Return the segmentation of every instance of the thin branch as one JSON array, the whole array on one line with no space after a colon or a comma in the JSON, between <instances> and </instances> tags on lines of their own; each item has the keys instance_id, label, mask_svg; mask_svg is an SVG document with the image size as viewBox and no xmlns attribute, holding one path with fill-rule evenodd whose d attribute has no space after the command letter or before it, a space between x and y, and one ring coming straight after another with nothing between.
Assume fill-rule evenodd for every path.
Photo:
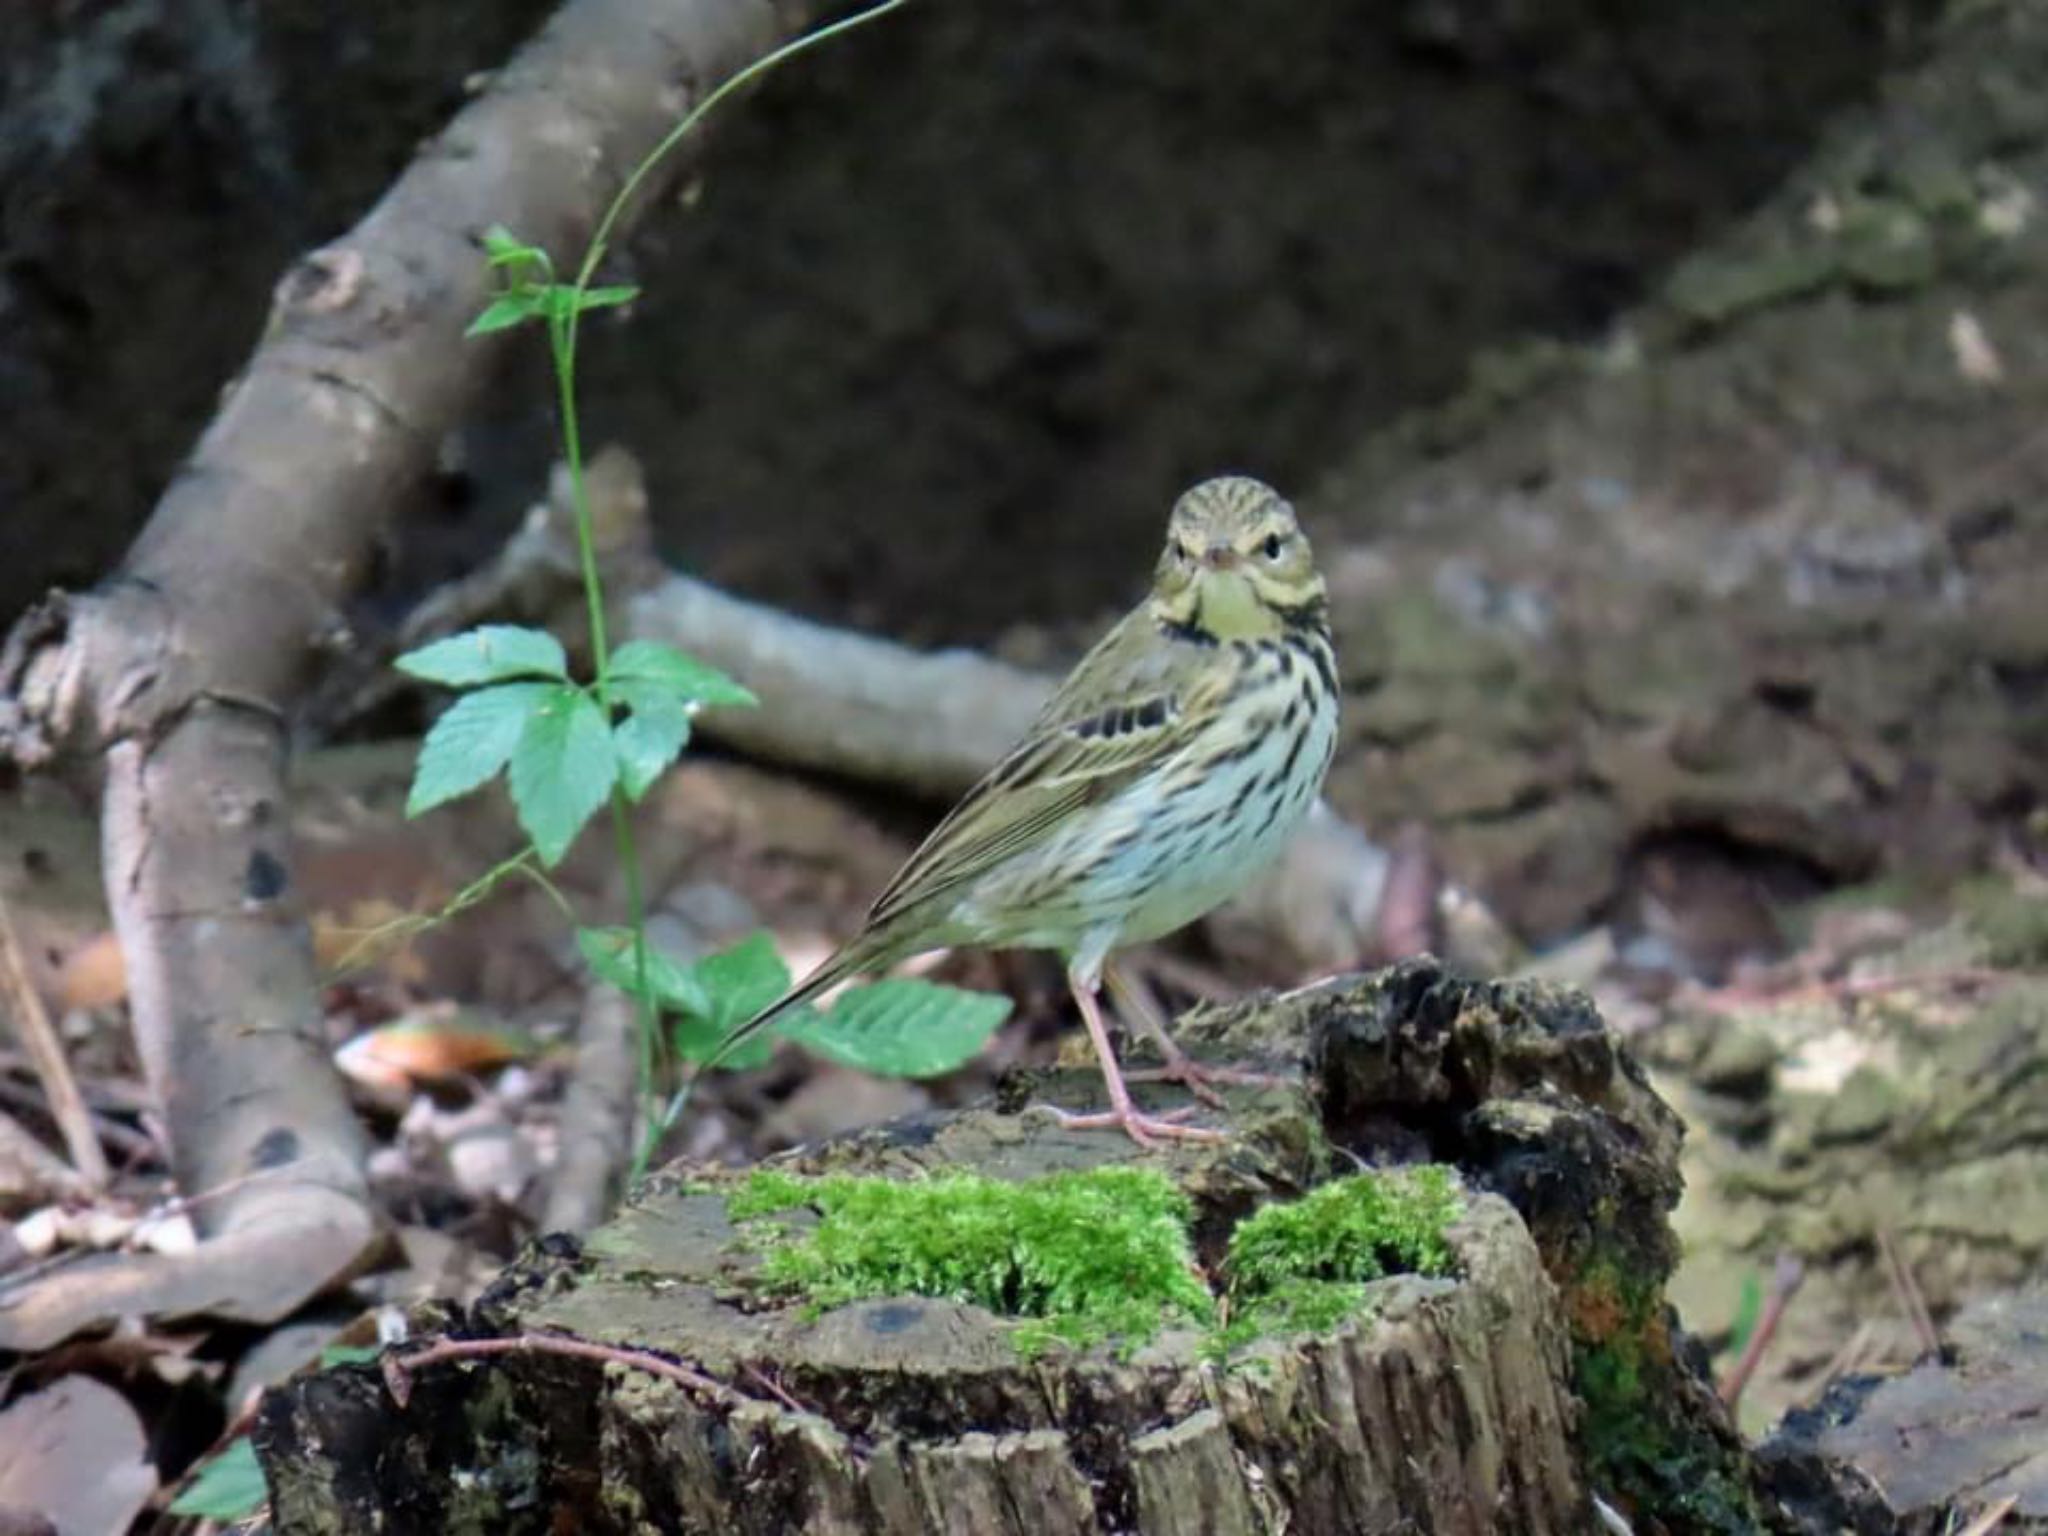
<instances>
[{"instance_id":1,"label":"thin branch","mask_svg":"<svg viewBox=\"0 0 2048 1536\"><path fill-rule=\"evenodd\" d=\"M690 1367L648 1351L600 1344L558 1335L524 1334L509 1338L445 1339L407 1354L386 1356L380 1365L388 1391L401 1411L409 1405L416 1374L424 1369L447 1362L511 1355L551 1355L621 1366L665 1379L725 1402L739 1397L730 1387Z\"/></svg>"},{"instance_id":2,"label":"thin branch","mask_svg":"<svg viewBox=\"0 0 2048 1536\"><path fill-rule=\"evenodd\" d=\"M111 1175L93 1120L80 1092L66 1054L41 999L27 973L11 914L4 897L0 897L0 1010L10 1016L44 1090L47 1106L64 1138L74 1167L92 1189L105 1189Z\"/></svg>"},{"instance_id":3,"label":"thin branch","mask_svg":"<svg viewBox=\"0 0 2048 1536\"><path fill-rule=\"evenodd\" d=\"M1804 1267L1795 1254L1783 1253L1776 1260L1771 1291L1741 1355L1719 1385L1718 1393L1723 1403L1732 1411L1737 1407L1742 1393L1763 1358L1779 1327L1791 1300L1803 1283Z\"/></svg>"}]
</instances>

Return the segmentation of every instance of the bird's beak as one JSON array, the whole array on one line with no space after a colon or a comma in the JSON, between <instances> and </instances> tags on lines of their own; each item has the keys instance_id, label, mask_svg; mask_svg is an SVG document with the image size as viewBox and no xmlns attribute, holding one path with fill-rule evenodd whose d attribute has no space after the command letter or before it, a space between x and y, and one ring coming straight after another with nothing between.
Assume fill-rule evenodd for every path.
<instances>
[{"instance_id":1,"label":"bird's beak","mask_svg":"<svg viewBox=\"0 0 2048 1536\"><path fill-rule=\"evenodd\" d=\"M1241 562L1242 558L1236 549L1228 543L1216 543L1208 546L1203 552L1202 563L1208 569L1221 572L1235 569Z\"/></svg>"}]
</instances>

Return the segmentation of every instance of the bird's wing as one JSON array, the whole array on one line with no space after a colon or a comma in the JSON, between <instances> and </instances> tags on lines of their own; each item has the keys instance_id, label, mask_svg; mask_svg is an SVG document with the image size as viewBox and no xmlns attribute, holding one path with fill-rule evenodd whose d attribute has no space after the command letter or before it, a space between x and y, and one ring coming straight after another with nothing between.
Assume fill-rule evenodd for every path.
<instances>
[{"instance_id":1,"label":"bird's wing","mask_svg":"<svg viewBox=\"0 0 2048 1536\"><path fill-rule=\"evenodd\" d=\"M1048 836L1073 811L1106 800L1167 758L1205 721L1223 690L1214 655L1164 637L1141 611L1110 632L1064 682L1022 741L977 784L935 829L876 901L867 921L874 928L945 892L953 891Z\"/></svg>"}]
</instances>

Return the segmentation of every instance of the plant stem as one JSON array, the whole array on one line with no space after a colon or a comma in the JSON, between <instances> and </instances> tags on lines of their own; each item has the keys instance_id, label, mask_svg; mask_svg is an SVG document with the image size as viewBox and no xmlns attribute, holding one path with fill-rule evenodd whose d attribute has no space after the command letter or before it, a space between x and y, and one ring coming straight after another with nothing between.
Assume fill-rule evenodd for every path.
<instances>
[{"instance_id":1,"label":"plant stem","mask_svg":"<svg viewBox=\"0 0 2048 1536\"><path fill-rule=\"evenodd\" d=\"M603 591L586 491L575 373L578 303L572 302L566 315L550 315L549 332L557 380L564 458L570 479L580 567L587 607L595 693L608 725L613 721L608 675L610 658ZM649 975L644 895L628 799L622 786L615 784L609 797L614 840L625 887L628 925L634 936L635 985L634 994L640 1092L647 1131L636 1146L630 1175L635 1183L643 1176L659 1133L661 1101L656 1089L659 1048L659 1020ZM587 264L573 291L579 302L589 273Z\"/></svg>"},{"instance_id":2,"label":"plant stem","mask_svg":"<svg viewBox=\"0 0 2048 1536\"><path fill-rule=\"evenodd\" d=\"M607 676L609 659L604 600L587 497L576 395L576 354L582 302L607 249L611 234L630 200L654 168L725 98L800 52L903 6L909 0L883 0L878 4L785 43L728 77L688 112L632 170L598 222L578 271L566 306L549 314L548 325L557 381L565 466L569 477L582 579L586 597L596 698L608 724L613 717ZM630 1179L637 1184L676 1111L665 1113L655 1084L660 1053L659 1021L650 980L643 885L626 792L615 784L611 797L613 830L625 888L628 922L634 937L636 1022L645 1131L635 1150Z\"/></svg>"}]
</instances>

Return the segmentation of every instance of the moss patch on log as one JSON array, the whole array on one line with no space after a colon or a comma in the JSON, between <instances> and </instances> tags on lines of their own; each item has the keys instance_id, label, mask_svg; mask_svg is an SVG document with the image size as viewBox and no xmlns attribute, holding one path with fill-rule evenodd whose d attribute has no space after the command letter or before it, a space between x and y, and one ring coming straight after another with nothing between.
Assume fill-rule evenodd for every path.
<instances>
[{"instance_id":1,"label":"moss patch on log","mask_svg":"<svg viewBox=\"0 0 2048 1536\"><path fill-rule=\"evenodd\" d=\"M1669 1386L1676 1372L1671 1312L1665 1304L1660 1279L1636 1275L1611 1257L1600 1255L1564 1284L1567 1319L1573 1343L1574 1385L1584 1407L1581 1432L1594 1484L1630 1505L1684 1522L1682 1529L1727 1532L1762 1530L1766 1527L1735 1445L1704 1435L1688 1423Z\"/></svg>"},{"instance_id":2,"label":"moss patch on log","mask_svg":"<svg viewBox=\"0 0 2048 1536\"><path fill-rule=\"evenodd\" d=\"M755 1170L727 1196L727 1210L760 1258L755 1283L825 1308L875 1298L914 1295L968 1303L1019 1321L1014 1341L1029 1356L1058 1340L1083 1348L1110 1341L1131 1350L1177 1324L1207 1329L1218 1354L1275 1333L1325 1330L1365 1308L1366 1282L1392 1274L1444 1275L1455 1267L1445 1230L1465 1209L1451 1170L1432 1165L1340 1177L1296 1201L1268 1204L1239 1224L1230 1241L1221 1309L1195 1258L1189 1199L1162 1172L1119 1165L1010 1181L963 1172L913 1180L839 1174L807 1178L778 1170Z\"/></svg>"},{"instance_id":3,"label":"moss patch on log","mask_svg":"<svg viewBox=\"0 0 2048 1536\"><path fill-rule=\"evenodd\" d=\"M1232 1234L1227 1262L1229 1319L1217 1338L1225 1349L1273 1333L1327 1330L1365 1307L1365 1283L1397 1272L1443 1277L1456 1267L1445 1230L1465 1209L1452 1171L1439 1164L1336 1179L1295 1201L1270 1204L1249 1216Z\"/></svg>"}]
</instances>

